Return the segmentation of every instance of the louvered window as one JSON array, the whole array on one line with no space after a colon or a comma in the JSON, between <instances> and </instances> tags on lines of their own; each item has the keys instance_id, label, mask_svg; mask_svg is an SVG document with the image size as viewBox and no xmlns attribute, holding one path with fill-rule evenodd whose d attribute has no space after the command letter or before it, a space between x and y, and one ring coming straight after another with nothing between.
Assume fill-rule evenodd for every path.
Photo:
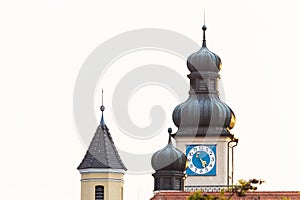
<instances>
[{"instance_id":1,"label":"louvered window","mask_svg":"<svg viewBox=\"0 0 300 200\"><path fill-rule=\"evenodd\" d=\"M95 187L95 200L104 200L104 186L99 185Z\"/></svg>"},{"instance_id":2,"label":"louvered window","mask_svg":"<svg viewBox=\"0 0 300 200\"><path fill-rule=\"evenodd\" d=\"M171 178L170 177L166 177L165 179L164 177L164 189L167 190L172 189L171 186Z\"/></svg>"},{"instance_id":3,"label":"louvered window","mask_svg":"<svg viewBox=\"0 0 300 200\"><path fill-rule=\"evenodd\" d=\"M174 183L174 189L177 190L181 190L181 178L175 178Z\"/></svg>"}]
</instances>

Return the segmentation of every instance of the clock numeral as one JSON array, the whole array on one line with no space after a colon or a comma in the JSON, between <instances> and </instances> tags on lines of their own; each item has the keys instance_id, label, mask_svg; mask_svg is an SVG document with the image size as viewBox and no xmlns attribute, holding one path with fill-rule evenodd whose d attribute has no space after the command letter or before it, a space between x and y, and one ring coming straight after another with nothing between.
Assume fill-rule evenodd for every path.
<instances>
[{"instance_id":1,"label":"clock numeral","mask_svg":"<svg viewBox=\"0 0 300 200\"><path fill-rule=\"evenodd\" d=\"M195 167L194 166L191 162L189 166L191 167L189 168L191 168Z\"/></svg>"},{"instance_id":2,"label":"clock numeral","mask_svg":"<svg viewBox=\"0 0 300 200\"><path fill-rule=\"evenodd\" d=\"M213 161L215 160L213 156L211 159L211 162L215 162Z\"/></svg>"},{"instance_id":3,"label":"clock numeral","mask_svg":"<svg viewBox=\"0 0 300 200\"><path fill-rule=\"evenodd\" d=\"M191 152L189 152L189 156L193 156L193 153Z\"/></svg>"},{"instance_id":4,"label":"clock numeral","mask_svg":"<svg viewBox=\"0 0 300 200\"><path fill-rule=\"evenodd\" d=\"M210 162L209 167L212 167L212 163L211 164Z\"/></svg>"},{"instance_id":5,"label":"clock numeral","mask_svg":"<svg viewBox=\"0 0 300 200\"><path fill-rule=\"evenodd\" d=\"M207 167L204 169L206 173L208 171Z\"/></svg>"},{"instance_id":6,"label":"clock numeral","mask_svg":"<svg viewBox=\"0 0 300 200\"><path fill-rule=\"evenodd\" d=\"M188 162L192 161L191 160L191 158L188 158Z\"/></svg>"}]
</instances>

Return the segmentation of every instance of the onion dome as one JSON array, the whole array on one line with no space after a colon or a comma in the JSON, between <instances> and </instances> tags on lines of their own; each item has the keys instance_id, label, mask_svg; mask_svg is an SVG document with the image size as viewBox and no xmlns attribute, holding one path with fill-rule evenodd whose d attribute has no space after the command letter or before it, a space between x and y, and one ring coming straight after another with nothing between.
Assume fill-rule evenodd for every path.
<instances>
[{"instance_id":1,"label":"onion dome","mask_svg":"<svg viewBox=\"0 0 300 200\"><path fill-rule=\"evenodd\" d=\"M203 41L202 48L198 51L190 55L187 60L187 66L191 73L192 72L205 71L209 71L218 72L221 68L221 60L219 56L212 52L206 47L206 43L205 32L207 28L204 24L202 28L203 32Z\"/></svg>"},{"instance_id":2,"label":"onion dome","mask_svg":"<svg viewBox=\"0 0 300 200\"><path fill-rule=\"evenodd\" d=\"M204 135L208 134L221 135L226 135L230 134L229 130L233 128L235 124L235 116L233 112L228 105L220 101L217 97L210 96L205 96L200 99L192 97L183 103L175 107L173 114L173 119L174 123L179 129L177 133L184 132L184 135Z\"/></svg>"},{"instance_id":3,"label":"onion dome","mask_svg":"<svg viewBox=\"0 0 300 200\"><path fill-rule=\"evenodd\" d=\"M154 179L154 191L165 190L171 190L184 191L184 179L185 175L184 172L186 168L187 159L184 153L174 147L171 141L171 137L172 129L170 128L168 129L169 135L169 141L167 146L153 154L151 162L153 169L155 169L155 173L153 175Z\"/></svg>"},{"instance_id":4,"label":"onion dome","mask_svg":"<svg viewBox=\"0 0 300 200\"><path fill-rule=\"evenodd\" d=\"M221 60L219 56L207 49L205 36L206 26L202 26L203 32L203 43L201 49L190 56L187 61L187 66L191 73L187 76L190 80L190 86L189 97L186 101L175 107L173 114L173 120L178 129L176 136L204 136L208 135L223 136L232 136L229 129L232 129L235 123L235 116L230 107L220 100L217 88L217 84L219 77L218 73L221 67Z\"/></svg>"},{"instance_id":5,"label":"onion dome","mask_svg":"<svg viewBox=\"0 0 300 200\"><path fill-rule=\"evenodd\" d=\"M152 166L154 170L159 171L163 170L178 171L182 172L185 171L186 165L186 158L185 154L176 148L174 146L171 141L171 133L172 129L169 128L169 141L167 146L153 154L151 161Z\"/></svg>"}]
</instances>

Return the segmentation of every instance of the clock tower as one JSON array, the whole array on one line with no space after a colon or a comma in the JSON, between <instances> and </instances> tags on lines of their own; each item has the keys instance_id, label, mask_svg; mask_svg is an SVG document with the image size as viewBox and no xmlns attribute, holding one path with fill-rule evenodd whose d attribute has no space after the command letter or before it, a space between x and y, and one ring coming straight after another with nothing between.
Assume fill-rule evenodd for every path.
<instances>
[{"instance_id":1,"label":"clock tower","mask_svg":"<svg viewBox=\"0 0 300 200\"><path fill-rule=\"evenodd\" d=\"M222 64L219 56L209 50L206 45L205 32L207 28L203 24L203 43L201 49L188 57L187 66L191 73L187 76L190 80L190 87L189 96L187 100L176 107L173 112L173 120L178 129L175 135L176 147L186 154L188 165L186 171L185 190L191 190L198 189L207 190L204 188L222 188L230 185L233 180L233 147L237 145L237 140L230 131L233 127L235 123L235 116L230 107L220 100L217 87L218 79L220 78L219 73Z\"/></svg>"}]
</instances>

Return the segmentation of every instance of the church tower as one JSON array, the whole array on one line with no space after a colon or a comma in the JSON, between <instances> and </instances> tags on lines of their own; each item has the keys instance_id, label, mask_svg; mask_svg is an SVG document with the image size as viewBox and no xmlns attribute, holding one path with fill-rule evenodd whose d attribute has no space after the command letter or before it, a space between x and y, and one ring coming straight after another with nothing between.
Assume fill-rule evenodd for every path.
<instances>
[{"instance_id":1,"label":"church tower","mask_svg":"<svg viewBox=\"0 0 300 200\"><path fill-rule=\"evenodd\" d=\"M176 147L186 154L188 163L186 174L185 190L191 190L200 189L206 191L207 188L220 188L228 186L232 180L233 170L233 146L236 146L237 140L230 131L233 127L235 123L235 116L230 107L220 100L217 88L217 84L219 77L219 72L221 68L221 58L209 50L206 45L205 32L207 28L203 24L203 43L201 49L188 57L187 66L191 73L187 76L190 80L190 87L189 96L187 100L176 107L173 112L173 120L178 129L175 135L176 143Z\"/></svg>"},{"instance_id":2,"label":"church tower","mask_svg":"<svg viewBox=\"0 0 300 200\"><path fill-rule=\"evenodd\" d=\"M86 153L82 161L77 169L78 169L81 175L81 200L123 200L123 175L127 169L122 162L112 139L112 137L104 121L103 113L105 109L103 105L99 108L102 112L101 120L99 125L94 136Z\"/></svg>"}]
</instances>

